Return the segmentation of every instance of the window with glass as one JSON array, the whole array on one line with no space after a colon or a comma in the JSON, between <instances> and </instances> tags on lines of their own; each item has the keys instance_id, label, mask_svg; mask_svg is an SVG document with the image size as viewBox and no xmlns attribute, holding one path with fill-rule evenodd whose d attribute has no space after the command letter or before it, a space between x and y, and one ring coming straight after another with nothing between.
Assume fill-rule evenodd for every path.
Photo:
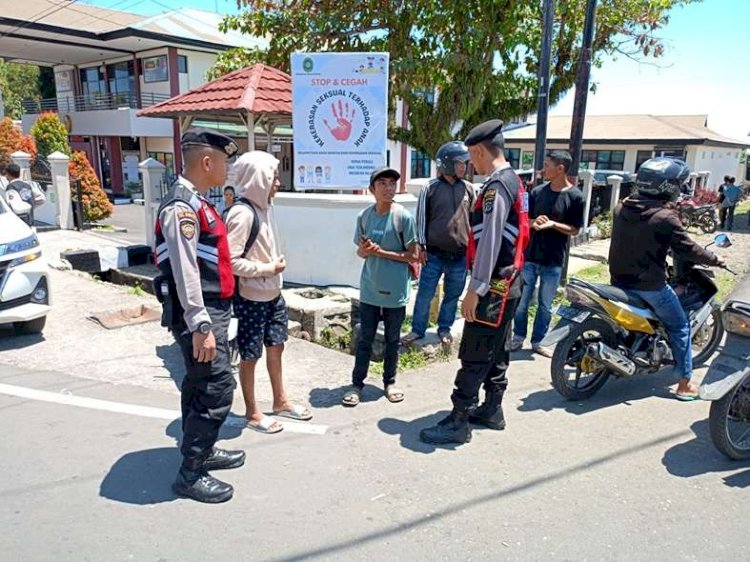
<instances>
[{"instance_id":1,"label":"window with glass","mask_svg":"<svg viewBox=\"0 0 750 562\"><path fill-rule=\"evenodd\" d=\"M178 55L177 60L178 72L184 74L188 73L188 63L187 56L183 55Z\"/></svg>"},{"instance_id":2,"label":"window with glass","mask_svg":"<svg viewBox=\"0 0 750 562\"><path fill-rule=\"evenodd\" d=\"M520 160L521 150L518 148L506 148L504 149L506 159L514 169L520 169Z\"/></svg>"},{"instance_id":3,"label":"window with glass","mask_svg":"<svg viewBox=\"0 0 750 562\"><path fill-rule=\"evenodd\" d=\"M91 67L80 70L81 81L85 107L78 108L79 110L92 109L106 95L107 87L105 76L100 67Z\"/></svg>"},{"instance_id":4,"label":"window with glass","mask_svg":"<svg viewBox=\"0 0 750 562\"><path fill-rule=\"evenodd\" d=\"M107 71L109 90L117 107L118 106L126 105L135 108L135 92L136 92L133 60L107 65Z\"/></svg>"},{"instance_id":5,"label":"window with glass","mask_svg":"<svg viewBox=\"0 0 750 562\"><path fill-rule=\"evenodd\" d=\"M148 152L147 155L148 157L158 161L166 167L166 175L167 185L171 183L176 177L174 167L174 157L172 153L160 152Z\"/></svg>"},{"instance_id":6,"label":"window with glass","mask_svg":"<svg viewBox=\"0 0 750 562\"><path fill-rule=\"evenodd\" d=\"M637 150L636 161L635 172L637 172L643 163L652 158L652 150Z\"/></svg>"},{"instance_id":7,"label":"window with glass","mask_svg":"<svg viewBox=\"0 0 750 562\"><path fill-rule=\"evenodd\" d=\"M426 154L416 150L412 150L411 155L411 178L426 178L430 176L431 168L431 158Z\"/></svg>"}]
</instances>

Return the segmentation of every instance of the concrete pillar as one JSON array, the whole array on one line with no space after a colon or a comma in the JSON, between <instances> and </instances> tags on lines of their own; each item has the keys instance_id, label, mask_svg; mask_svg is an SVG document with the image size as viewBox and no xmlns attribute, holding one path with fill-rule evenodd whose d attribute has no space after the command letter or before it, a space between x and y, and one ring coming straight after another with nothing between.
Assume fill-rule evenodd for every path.
<instances>
[{"instance_id":1,"label":"concrete pillar","mask_svg":"<svg viewBox=\"0 0 750 562\"><path fill-rule=\"evenodd\" d=\"M164 165L152 158L148 158L139 164L139 169L142 177L144 204L144 217L146 229L147 245L153 248L154 244L154 227L157 216L156 215L162 198L161 188L165 180L165 172L166 168Z\"/></svg>"},{"instance_id":2,"label":"concrete pillar","mask_svg":"<svg viewBox=\"0 0 750 562\"><path fill-rule=\"evenodd\" d=\"M13 162L20 167L20 179L24 181L31 181L31 175L30 171L31 157L29 154L22 151L16 151L10 155Z\"/></svg>"},{"instance_id":3,"label":"concrete pillar","mask_svg":"<svg viewBox=\"0 0 750 562\"><path fill-rule=\"evenodd\" d=\"M611 197L610 204L610 212L613 212L615 208L619 201L621 185L623 178L618 175L612 175L607 177L608 182L612 187Z\"/></svg>"},{"instance_id":4,"label":"concrete pillar","mask_svg":"<svg viewBox=\"0 0 750 562\"><path fill-rule=\"evenodd\" d=\"M700 171L699 173L698 171L699 181L699 187L703 189L707 189L708 187L708 179L710 175L710 172L706 171Z\"/></svg>"},{"instance_id":5,"label":"concrete pillar","mask_svg":"<svg viewBox=\"0 0 750 562\"><path fill-rule=\"evenodd\" d=\"M691 196L694 194L697 186L698 173L694 172L691 172L689 176L689 182L691 194Z\"/></svg>"},{"instance_id":6,"label":"concrete pillar","mask_svg":"<svg viewBox=\"0 0 750 562\"><path fill-rule=\"evenodd\" d=\"M55 205L55 224L62 229L73 229L74 225L71 198L71 190L68 164L71 158L62 152L57 151L50 154L47 158L50 165L52 179L52 183L47 195L48 200Z\"/></svg>"},{"instance_id":7,"label":"concrete pillar","mask_svg":"<svg viewBox=\"0 0 750 562\"><path fill-rule=\"evenodd\" d=\"M711 171L706 171L705 174L705 180L704 187L705 189L709 189L710 187L710 183Z\"/></svg>"},{"instance_id":8,"label":"concrete pillar","mask_svg":"<svg viewBox=\"0 0 750 562\"><path fill-rule=\"evenodd\" d=\"M581 232L586 239L589 225L589 216L591 205L594 175L592 171L588 170L581 170L578 175L579 179L583 181L583 191L585 203L584 210L584 217L583 228Z\"/></svg>"}]
</instances>

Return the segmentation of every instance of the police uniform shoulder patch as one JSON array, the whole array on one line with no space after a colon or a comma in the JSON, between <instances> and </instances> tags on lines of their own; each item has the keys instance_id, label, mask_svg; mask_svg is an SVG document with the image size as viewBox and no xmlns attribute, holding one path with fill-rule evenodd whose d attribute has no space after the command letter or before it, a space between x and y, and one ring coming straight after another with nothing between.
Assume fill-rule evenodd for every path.
<instances>
[{"instance_id":1,"label":"police uniform shoulder patch","mask_svg":"<svg viewBox=\"0 0 750 562\"><path fill-rule=\"evenodd\" d=\"M483 213L485 214L489 214L493 213L495 200L497 194L497 190L493 187L485 190L482 197Z\"/></svg>"},{"instance_id":2,"label":"police uniform shoulder patch","mask_svg":"<svg viewBox=\"0 0 750 562\"><path fill-rule=\"evenodd\" d=\"M196 231L196 224L194 220L186 218L179 221L179 226L182 236L188 240L192 240L195 235Z\"/></svg>"}]
</instances>

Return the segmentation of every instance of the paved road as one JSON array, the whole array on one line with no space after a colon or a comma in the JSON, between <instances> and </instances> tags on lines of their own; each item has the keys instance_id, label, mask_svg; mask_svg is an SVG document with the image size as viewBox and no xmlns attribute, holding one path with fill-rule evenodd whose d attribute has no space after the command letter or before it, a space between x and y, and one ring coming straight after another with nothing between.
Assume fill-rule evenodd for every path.
<instances>
[{"instance_id":1,"label":"paved road","mask_svg":"<svg viewBox=\"0 0 750 562\"><path fill-rule=\"evenodd\" d=\"M127 232L123 233L119 232L110 234L113 237L130 242L132 244L146 244L145 210L143 205L129 204L126 205L115 205L111 216L101 223L127 228Z\"/></svg>"},{"instance_id":2,"label":"paved road","mask_svg":"<svg viewBox=\"0 0 750 562\"><path fill-rule=\"evenodd\" d=\"M596 397L584 403L564 402L549 386L549 362L525 352L515 354L505 403L509 427L505 432L477 431L467 446L438 448L418 442L418 431L445 415L457 362L438 364L399 376L407 400L395 406L383 398L379 380L370 380L361 405L352 411L338 406L353 358L295 339L286 352L285 374L292 397L310 403L320 435L288 430L272 437L239 430L237 423L244 412L237 395L230 424L223 431L224 444L248 451L247 466L220 475L236 486L236 497L225 505L207 506L175 498L169 486L180 461L175 446L180 437L177 389L181 375L180 359L168 335L152 323L106 331L85 318L94 311L152 303L153 299L70 272L52 273L54 305L44 337L18 337L0 330L0 474L0 525L3 530L4 560L201 560L207 557L260 560L334 559L339 560L739 560L747 556L750 509L750 464L724 460L708 442L706 403L680 403L671 397L669 375L661 374L608 382ZM45 252L67 243L56 233L44 234ZM260 398L266 408L271 394L261 373Z\"/></svg>"}]
</instances>

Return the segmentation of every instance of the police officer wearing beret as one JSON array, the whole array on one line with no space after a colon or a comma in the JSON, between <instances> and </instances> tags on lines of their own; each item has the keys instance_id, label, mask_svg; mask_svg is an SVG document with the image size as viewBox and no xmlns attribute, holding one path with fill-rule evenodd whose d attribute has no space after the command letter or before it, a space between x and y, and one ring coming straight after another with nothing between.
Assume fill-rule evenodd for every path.
<instances>
[{"instance_id":1,"label":"police officer wearing beret","mask_svg":"<svg viewBox=\"0 0 750 562\"><path fill-rule=\"evenodd\" d=\"M232 138L211 130L197 129L186 132L181 139L184 169L159 208L155 229L155 261L162 274L154 280L156 294L163 305L162 324L172 332L181 349L187 372L182 384L181 395L183 440L181 446L183 462L173 486L177 494L202 502L217 503L229 500L233 494L232 486L213 477L208 471L241 467L246 459L244 451L227 451L214 447L220 428L229 412L236 384L232 375L227 333L231 314L230 305L235 288L225 226L219 213L205 197L210 188L223 185L226 181L228 162L239 150Z\"/></svg>"},{"instance_id":2,"label":"police officer wearing beret","mask_svg":"<svg viewBox=\"0 0 750 562\"><path fill-rule=\"evenodd\" d=\"M521 180L504 157L503 122L497 119L485 122L471 130L465 140L472 163L478 173L488 176L470 216L468 262L472 276L462 306L465 325L459 352L460 366L452 395L453 411L435 426L421 430L420 439L432 444L466 443L471 440L470 422L497 430L506 428L501 403L507 384L506 372L509 365L510 326L521 294L522 282L520 274L524 261L524 251L529 241L528 200ZM484 384L485 402L477 408L479 388Z\"/></svg>"}]
</instances>

